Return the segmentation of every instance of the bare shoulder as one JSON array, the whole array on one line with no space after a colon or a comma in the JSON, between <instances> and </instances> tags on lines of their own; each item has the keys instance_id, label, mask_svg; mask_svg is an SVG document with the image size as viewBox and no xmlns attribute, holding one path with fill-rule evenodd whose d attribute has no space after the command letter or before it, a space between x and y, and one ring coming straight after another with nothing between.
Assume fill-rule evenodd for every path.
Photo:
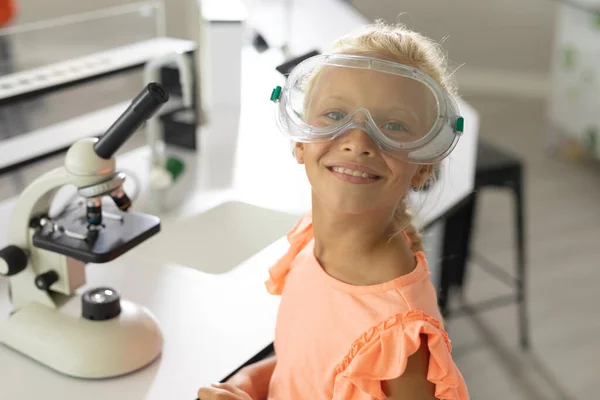
<instances>
[{"instance_id":1,"label":"bare shoulder","mask_svg":"<svg viewBox=\"0 0 600 400\"><path fill-rule=\"evenodd\" d=\"M406 368L403 374L398 378L391 380L382 382L382 388L388 399L393 400L436 400L435 395L435 385L427 380L428 367L430 355L427 344L427 337L421 334L421 344L417 352L408 358Z\"/></svg>"}]
</instances>

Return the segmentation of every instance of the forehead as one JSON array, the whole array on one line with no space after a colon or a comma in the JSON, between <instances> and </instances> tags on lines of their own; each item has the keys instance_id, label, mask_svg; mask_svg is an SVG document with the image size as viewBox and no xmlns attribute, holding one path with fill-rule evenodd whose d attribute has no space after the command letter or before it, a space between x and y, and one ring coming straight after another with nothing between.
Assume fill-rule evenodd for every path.
<instances>
[{"instance_id":1,"label":"forehead","mask_svg":"<svg viewBox=\"0 0 600 400\"><path fill-rule=\"evenodd\" d=\"M340 95L351 98L376 97L384 99L388 101L396 99L404 100L408 98L420 103L434 101L434 95L427 85L420 81L405 76L368 69L354 68L326 65L317 70L309 83L310 89L314 96Z\"/></svg>"}]
</instances>

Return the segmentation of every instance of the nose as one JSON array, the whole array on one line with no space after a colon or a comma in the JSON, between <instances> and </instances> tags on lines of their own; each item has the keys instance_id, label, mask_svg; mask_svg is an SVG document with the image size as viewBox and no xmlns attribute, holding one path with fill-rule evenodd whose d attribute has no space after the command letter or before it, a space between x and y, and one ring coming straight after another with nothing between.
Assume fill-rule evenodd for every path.
<instances>
[{"instance_id":1,"label":"nose","mask_svg":"<svg viewBox=\"0 0 600 400\"><path fill-rule=\"evenodd\" d=\"M341 150L345 152L351 152L358 156L362 156L373 157L376 152L376 145L365 131L359 128L353 128L341 135L340 142Z\"/></svg>"}]
</instances>

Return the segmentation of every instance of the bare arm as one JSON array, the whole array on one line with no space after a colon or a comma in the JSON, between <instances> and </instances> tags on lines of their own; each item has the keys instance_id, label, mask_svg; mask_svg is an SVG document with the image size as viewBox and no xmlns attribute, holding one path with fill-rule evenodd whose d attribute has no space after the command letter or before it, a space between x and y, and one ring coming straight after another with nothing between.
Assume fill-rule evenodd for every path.
<instances>
[{"instance_id":1,"label":"bare arm","mask_svg":"<svg viewBox=\"0 0 600 400\"><path fill-rule=\"evenodd\" d=\"M435 395L435 385L427 380L427 376L429 360L429 351L427 345L427 337L421 334L421 345L417 352L408 358L407 365L403 375L393 380L382 382L382 388L384 392L389 400L436 400Z\"/></svg>"},{"instance_id":2,"label":"bare arm","mask_svg":"<svg viewBox=\"0 0 600 400\"><path fill-rule=\"evenodd\" d=\"M243 368L236 374L227 381L229 383L243 390L251 396L253 400L266 400L268 395L269 386L276 364L276 357L272 356Z\"/></svg>"}]
</instances>

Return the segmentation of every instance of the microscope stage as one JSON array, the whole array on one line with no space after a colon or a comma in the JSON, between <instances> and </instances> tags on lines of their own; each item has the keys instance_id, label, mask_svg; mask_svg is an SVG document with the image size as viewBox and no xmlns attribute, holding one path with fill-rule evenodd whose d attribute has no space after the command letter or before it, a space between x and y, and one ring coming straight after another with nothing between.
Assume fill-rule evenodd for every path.
<instances>
[{"instance_id":1,"label":"microscope stage","mask_svg":"<svg viewBox=\"0 0 600 400\"><path fill-rule=\"evenodd\" d=\"M160 231L160 221L158 217L133 211L122 212L115 206L110 207L105 202L102 207L103 216L102 227L91 235L88 229L85 207L80 207L53 221L69 232L88 237L87 241L62 232L52 232L50 227L44 227L33 235L33 246L57 253L88 263L105 263L113 260L140 244ZM109 213L113 216L119 216L123 219L109 218L105 213Z\"/></svg>"}]
</instances>

